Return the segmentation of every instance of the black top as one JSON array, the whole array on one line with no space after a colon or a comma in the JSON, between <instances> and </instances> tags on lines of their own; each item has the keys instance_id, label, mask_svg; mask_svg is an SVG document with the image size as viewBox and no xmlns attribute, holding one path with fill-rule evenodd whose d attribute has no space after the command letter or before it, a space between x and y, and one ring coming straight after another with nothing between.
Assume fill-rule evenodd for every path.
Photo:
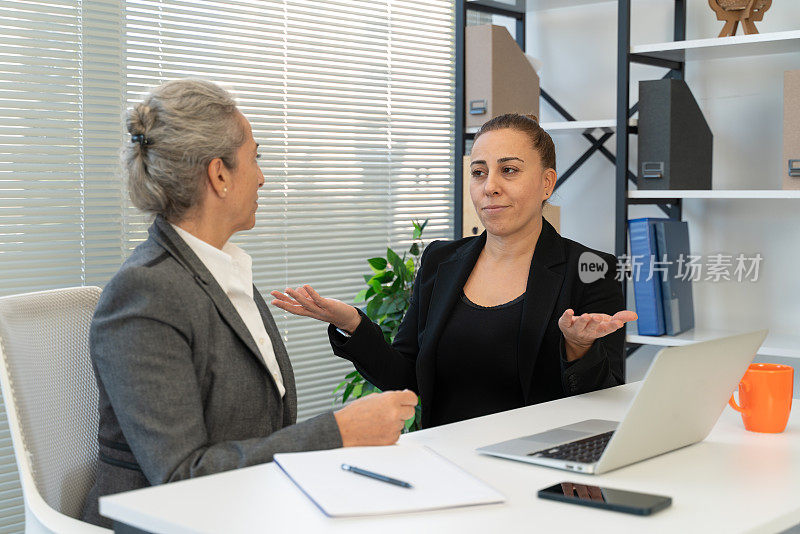
<instances>
[{"instance_id":1,"label":"black top","mask_svg":"<svg viewBox=\"0 0 800 534\"><path fill-rule=\"evenodd\" d=\"M518 363L518 338L523 308L524 294L510 302L492 307L484 307L473 303L462 293L447 322L439 342L436 357L435 382L437 401L432 408L431 425L440 425L517 408L524 406Z\"/></svg>"}]
</instances>

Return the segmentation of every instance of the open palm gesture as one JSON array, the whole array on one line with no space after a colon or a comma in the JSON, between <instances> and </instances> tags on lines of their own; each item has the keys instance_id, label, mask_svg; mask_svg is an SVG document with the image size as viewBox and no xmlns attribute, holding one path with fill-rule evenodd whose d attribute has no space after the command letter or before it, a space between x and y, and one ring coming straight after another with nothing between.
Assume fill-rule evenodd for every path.
<instances>
[{"instance_id":1,"label":"open palm gesture","mask_svg":"<svg viewBox=\"0 0 800 534\"><path fill-rule=\"evenodd\" d=\"M272 305L296 315L309 317L331 324L345 331L352 333L360 323L361 317L354 307L335 299L321 297L310 285L306 284L295 289L287 288L284 292L274 291L270 293L274 298Z\"/></svg>"},{"instance_id":2,"label":"open palm gesture","mask_svg":"<svg viewBox=\"0 0 800 534\"><path fill-rule=\"evenodd\" d=\"M634 311L625 310L618 312L612 316L607 314L599 313L585 313L576 317L573 309L567 309L558 321L558 325L565 339L567 347L568 359L575 359L584 355L596 339L600 338L612 333L621 328L627 322L638 319L637 315ZM571 353L573 358L569 357Z\"/></svg>"}]
</instances>

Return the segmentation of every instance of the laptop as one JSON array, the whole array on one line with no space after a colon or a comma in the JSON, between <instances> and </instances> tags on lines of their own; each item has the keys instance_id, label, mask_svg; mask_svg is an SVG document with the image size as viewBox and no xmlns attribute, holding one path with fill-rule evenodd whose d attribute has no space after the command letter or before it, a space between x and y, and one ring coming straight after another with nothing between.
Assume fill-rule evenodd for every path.
<instances>
[{"instance_id":1,"label":"laptop","mask_svg":"<svg viewBox=\"0 0 800 534\"><path fill-rule=\"evenodd\" d=\"M749 333L663 349L656 355L640 388L622 421L588 420L480 448L478 453L587 474L600 474L702 441L710 432L767 335L767 329Z\"/></svg>"}]
</instances>

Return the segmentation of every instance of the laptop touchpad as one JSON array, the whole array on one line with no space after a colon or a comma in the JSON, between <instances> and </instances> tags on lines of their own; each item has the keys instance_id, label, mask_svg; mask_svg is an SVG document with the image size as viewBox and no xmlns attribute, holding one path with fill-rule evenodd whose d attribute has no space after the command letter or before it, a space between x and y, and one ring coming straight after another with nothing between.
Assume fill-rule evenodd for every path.
<instances>
[{"instance_id":1,"label":"laptop touchpad","mask_svg":"<svg viewBox=\"0 0 800 534\"><path fill-rule=\"evenodd\" d=\"M530 442L535 442L542 445L543 448L549 445L554 445L580 439L592 435L592 433L561 429L555 429L549 431L524 437L523 440Z\"/></svg>"}]
</instances>

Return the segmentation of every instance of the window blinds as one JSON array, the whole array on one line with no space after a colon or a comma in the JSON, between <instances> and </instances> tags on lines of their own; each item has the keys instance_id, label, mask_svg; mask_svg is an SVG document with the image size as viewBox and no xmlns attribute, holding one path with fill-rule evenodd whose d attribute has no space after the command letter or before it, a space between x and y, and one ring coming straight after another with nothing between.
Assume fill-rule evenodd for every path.
<instances>
[{"instance_id":1,"label":"window blinds","mask_svg":"<svg viewBox=\"0 0 800 534\"><path fill-rule=\"evenodd\" d=\"M175 77L203 77L218 81L233 91L259 142L264 179L256 228L233 238L253 257L255 283L268 299L268 291L310 282L322 295L350 302L364 283L361 275L369 270L365 259L384 254L388 244L401 248L410 243L412 219L431 219L425 234L428 239L452 236L453 78L453 8L448 1L252 1L128 0L126 14L126 68L128 105L138 100L148 88ZM299 394L299 419L332 408L332 389L353 367L332 355L323 323L287 315L273 308L294 366ZM128 238L131 245L143 238L146 222L128 225Z\"/></svg>"},{"instance_id":2,"label":"window blinds","mask_svg":"<svg viewBox=\"0 0 800 534\"><path fill-rule=\"evenodd\" d=\"M1 1L0 9L0 130L0 295L64 286L104 283L124 259L120 249L121 193L114 171L119 141L121 104L120 9L117 1L60 0L56 1Z\"/></svg>"},{"instance_id":3,"label":"window blinds","mask_svg":"<svg viewBox=\"0 0 800 534\"><path fill-rule=\"evenodd\" d=\"M1 0L0 5L0 203L0 295L85 284L102 285L115 272L124 257L121 245L121 192L115 170L120 137L120 115L122 108L121 62L122 14L119 0ZM0 424L0 532L22 532L24 511L4 407Z\"/></svg>"},{"instance_id":4,"label":"window blinds","mask_svg":"<svg viewBox=\"0 0 800 534\"><path fill-rule=\"evenodd\" d=\"M256 228L235 238L253 256L255 281L262 292L310 282L324 295L350 302L362 285L368 257L383 255L388 244L401 250L410 243L411 219L431 219L425 233L427 240L452 236L454 61L453 7L447 0L313 1L285 0L0 0L0 283L0 295L84 284L104 285L132 249L145 237L149 221L129 205L117 168L124 110L153 86L177 77L200 77L217 81L234 92L260 143L265 178ZM294 364L299 393L300 420L331 408L332 390L352 366L332 356L322 323L285 315L273 308ZM0 531L20 531L22 509L6 423L0 420Z\"/></svg>"},{"instance_id":5,"label":"window blinds","mask_svg":"<svg viewBox=\"0 0 800 534\"><path fill-rule=\"evenodd\" d=\"M192 76L216 80L234 91L263 148L263 170L268 181L262 191L258 227L237 239L254 258L256 282L262 291L310 282L323 294L349 302L361 286L367 257L382 255L387 244L400 248L408 244L412 219L431 219L425 233L428 239L448 237L452 234L453 54L453 8L447 0L407 1L288 1L0 0L0 286L0 295L85 284L104 285L132 249L144 238L149 221L130 206L116 170L124 110L151 87L172 78ZM300 420L331 407L331 389L352 367L331 355L323 325L274 311L292 356L300 394ZM0 419L0 532L22 531L23 509L7 425Z\"/></svg>"}]
</instances>

